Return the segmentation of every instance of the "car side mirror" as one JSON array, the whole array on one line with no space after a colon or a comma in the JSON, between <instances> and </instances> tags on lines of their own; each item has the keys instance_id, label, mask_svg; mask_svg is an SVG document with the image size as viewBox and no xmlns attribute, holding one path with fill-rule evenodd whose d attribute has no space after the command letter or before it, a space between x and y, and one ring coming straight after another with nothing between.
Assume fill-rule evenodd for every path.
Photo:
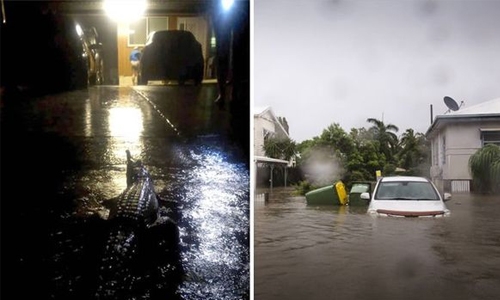
<instances>
[{"instance_id":1,"label":"car side mirror","mask_svg":"<svg viewBox=\"0 0 500 300\"><path fill-rule=\"evenodd\" d=\"M370 193L366 192L364 192L360 194L360 198L364 200L370 200Z\"/></svg>"},{"instance_id":2,"label":"car side mirror","mask_svg":"<svg viewBox=\"0 0 500 300\"><path fill-rule=\"evenodd\" d=\"M443 196L444 200L444 201L448 201L451 200L452 196L450 193L444 193L444 198Z\"/></svg>"}]
</instances>

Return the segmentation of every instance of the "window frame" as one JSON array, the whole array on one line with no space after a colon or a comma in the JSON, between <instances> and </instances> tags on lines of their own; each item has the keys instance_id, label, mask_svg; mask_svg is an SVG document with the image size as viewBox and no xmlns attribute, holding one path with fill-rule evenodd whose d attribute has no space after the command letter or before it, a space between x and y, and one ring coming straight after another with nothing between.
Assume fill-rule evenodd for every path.
<instances>
[{"instance_id":1,"label":"window frame","mask_svg":"<svg viewBox=\"0 0 500 300\"><path fill-rule=\"evenodd\" d=\"M500 128L483 129L483 127L480 131L481 146L483 147L488 144L494 144L498 146L500 146ZM488 135L498 135L498 137L496 137L492 139L485 139L485 135L486 137ZM496 139L495 138L498 138L498 140Z\"/></svg>"},{"instance_id":2,"label":"window frame","mask_svg":"<svg viewBox=\"0 0 500 300\"><path fill-rule=\"evenodd\" d=\"M132 23L128 23L127 28L128 28L127 39L127 46L130 47L141 46L145 46L148 38L151 32L159 30L168 30L169 28L169 17L167 16L156 16L152 17L144 17ZM135 28L130 27L135 23L140 22L141 22L143 21L145 22L144 26L146 31L145 34L144 39L144 43L131 43L131 35L135 33ZM164 19L166 24L166 28L152 30L150 27L151 27L150 20L152 20L153 19ZM134 32L131 31L134 30Z\"/></svg>"}]
</instances>

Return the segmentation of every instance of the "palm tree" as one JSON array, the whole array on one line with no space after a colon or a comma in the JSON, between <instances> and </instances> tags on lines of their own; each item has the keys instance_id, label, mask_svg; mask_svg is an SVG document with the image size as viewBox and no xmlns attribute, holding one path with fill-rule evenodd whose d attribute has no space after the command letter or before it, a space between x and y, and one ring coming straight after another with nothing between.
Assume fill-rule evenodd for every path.
<instances>
[{"instance_id":1,"label":"palm tree","mask_svg":"<svg viewBox=\"0 0 500 300\"><path fill-rule=\"evenodd\" d=\"M478 192L487 193L500 193L500 147L493 144L488 144L474 153L469 159L469 169L473 179L474 186Z\"/></svg>"},{"instance_id":2,"label":"palm tree","mask_svg":"<svg viewBox=\"0 0 500 300\"><path fill-rule=\"evenodd\" d=\"M267 157L276 158L280 157L280 151L278 139L271 137L269 137L264 139L263 149Z\"/></svg>"},{"instance_id":3,"label":"palm tree","mask_svg":"<svg viewBox=\"0 0 500 300\"><path fill-rule=\"evenodd\" d=\"M289 160L296 155L297 151L297 147L296 142L288 138L269 137L264 140L264 144L263 148L267 157L276 158L278 159Z\"/></svg>"},{"instance_id":4,"label":"palm tree","mask_svg":"<svg viewBox=\"0 0 500 300\"><path fill-rule=\"evenodd\" d=\"M386 157L388 162L392 162L394 159L394 154L396 153L398 142L398 138L396 134L399 130L398 126L391 124L385 124L384 122L374 118L368 118L366 121L374 125L368 129L373 133L374 139L379 142L380 150Z\"/></svg>"},{"instance_id":5,"label":"palm tree","mask_svg":"<svg viewBox=\"0 0 500 300\"><path fill-rule=\"evenodd\" d=\"M422 156L422 152L421 145L424 141L423 138L424 138L423 134L419 133L415 133L413 129L408 129L402 134L400 144L401 150L399 153L399 157L401 166L407 170L418 165Z\"/></svg>"},{"instance_id":6,"label":"palm tree","mask_svg":"<svg viewBox=\"0 0 500 300\"><path fill-rule=\"evenodd\" d=\"M289 138L284 138L276 136L268 136L264 141L263 149L267 157L285 160L286 161L290 161L297 153L297 143ZM271 177L272 181L277 180L275 178L281 178L277 181L281 181L283 175L286 181L286 172L283 166L279 168L274 168L272 164L270 164L271 168L271 174L276 174L276 177L273 175Z\"/></svg>"}]
</instances>

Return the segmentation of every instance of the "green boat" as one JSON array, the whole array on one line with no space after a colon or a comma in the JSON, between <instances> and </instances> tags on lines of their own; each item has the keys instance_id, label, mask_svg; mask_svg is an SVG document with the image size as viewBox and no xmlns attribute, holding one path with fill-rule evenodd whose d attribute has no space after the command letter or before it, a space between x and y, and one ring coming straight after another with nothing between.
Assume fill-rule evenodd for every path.
<instances>
[{"instance_id":1,"label":"green boat","mask_svg":"<svg viewBox=\"0 0 500 300\"><path fill-rule=\"evenodd\" d=\"M309 192L305 194L306 200L308 205L346 205L348 198L346 192L345 187L342 181L337 181L335 184L316 189Z\"/></svg>"}]
</instances>

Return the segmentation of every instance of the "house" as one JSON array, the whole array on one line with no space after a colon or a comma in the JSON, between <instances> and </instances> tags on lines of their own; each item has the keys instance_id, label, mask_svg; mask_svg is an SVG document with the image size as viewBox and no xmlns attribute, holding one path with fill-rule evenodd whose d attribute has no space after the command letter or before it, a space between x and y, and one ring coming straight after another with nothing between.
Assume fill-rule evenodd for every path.
<instances>
[{"instance_id":1,"label":"house","mask_svg":"<svg viewBox=\"0 0 500 300\"><path fill-rule=\"evenodd\" d=\"M256 107L254 113L254 156L266 156L263 147L265 138L273 136L280 136L284 137L289 138L288 132L278 120L271 107Z\"/></svg>"},{"instance_id":2,"label":"house","mask_svg":"<svg viewBox=\"0 0 500 300\"><path fill-rule=\"evenodd\" d=\"M274 137L278 136L290 138L287 130L283 126L274 113L271 107L254 107L254 139L253 137L254 144L254 162L256 166L255 178L257 183L259 165L268 165L270 168L270 177L271 189L272 187L272 177L274 166L285 167L285 176L284 181L286 186L286 167L295 165L295 159L293 158L289 161L267 157L264 150L264 142L267 137Z\"/></svg>"},{"instance_id":3,"label":"house","mask_svg":"<svg viewBox=\"0 0 500 300\"><path fill-rule=\"evenodd\" d=\"M436 116L426 133L426 137L431 141L431 163L430 176L433 181L441 191L452 192L465 192L470 191L472 178L469 172L468 163L470 156L483 146L490 143L500 145L500 97L489 101L440 115Z\"/></svg>"},{"instance_id":4,"label":"house","mask_svg":"<svg viewBox=\"0 0 500 300\"><path fill-rule=\"evenodd\" d=\"M73 18L84 27L95 27L102 41L104 56L104 77L107 84L130 85L132 72L129 56L133 48L137 46L141 47L145 46L148 35L157 30L174 29L191 31L202 46L202 50L205 62L204 79L210 79L215 77L212 63L215 52L215 36L212 28L209 10L213 0L197 0L175 1L161 0L149 1L142 17L130 21L123 19L130 14L127 9L139 12L140 10L128 6L145 1L108 1L119 6L112 9L116 16L121 18L117 20L108 15L104 8L107 1L87 1L76 0L58 2L58 9Z\"/></svg>"}]
</instances>

